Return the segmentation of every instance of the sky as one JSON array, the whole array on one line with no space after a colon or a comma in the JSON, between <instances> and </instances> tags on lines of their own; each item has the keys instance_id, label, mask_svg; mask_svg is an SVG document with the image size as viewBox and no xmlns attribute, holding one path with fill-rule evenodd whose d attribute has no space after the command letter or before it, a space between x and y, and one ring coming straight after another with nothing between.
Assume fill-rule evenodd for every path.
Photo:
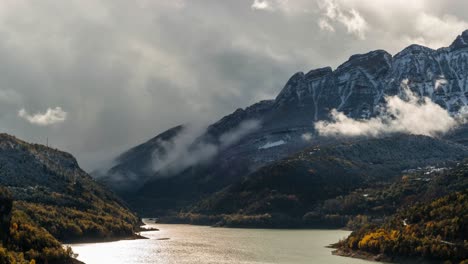
<instances>
[{"instance_id":1,"label":"sky","mask_svg":"<svg viewBox=\"0 0 468 264\"><path fill-rule=\"evenodd\" d=\"M449 45L468 25L468 1L378 0L222 0L67 0L0 0L0 130L31 142L46 144L47 137L50 146L72 153L84 169L89 171L103 166L119 153L172 127L183 123L209 124L239 108L243 108L261 100L274 98L293 73L326 66L335 68L354 54L383 48L393 54L414 43L436 48Z\"/></svg>"}]
</instances>

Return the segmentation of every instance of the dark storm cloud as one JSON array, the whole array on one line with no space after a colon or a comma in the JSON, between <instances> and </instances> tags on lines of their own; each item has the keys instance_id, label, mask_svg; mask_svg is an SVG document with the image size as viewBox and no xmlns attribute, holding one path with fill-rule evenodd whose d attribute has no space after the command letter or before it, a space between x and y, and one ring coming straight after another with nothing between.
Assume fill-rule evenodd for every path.
<instances>
[{"instance_id":1,"label":"dark storm cloud","mask_svg":"<svg viewBox=\"0 0 468 264\"><path fill-rule=\"evenodd\" d=\"M240 107L244 107L262 99L274 98L290 76L295 72L329 65L335 67L353 54L381 48L393 53L414 42L437 48L442 45L447 45L467 26L466 1L334 1L330 0L308 1L303 0L225 1L209 0L199 1L99 0L59 1L55 0L33 1L4 0L0 5L0 130L31 141L44 143L47 136L52 146L69 151L75 155L83 166L88 169L97 167L117 153L175 125L190 122L206 124ZM57 108L67 113L61 122L48 122L56 119L37 115ZM18 112L24 108L26 112L21 116ZM30 120L42 120L41 125Z\"/></svg>"}]
</instances>

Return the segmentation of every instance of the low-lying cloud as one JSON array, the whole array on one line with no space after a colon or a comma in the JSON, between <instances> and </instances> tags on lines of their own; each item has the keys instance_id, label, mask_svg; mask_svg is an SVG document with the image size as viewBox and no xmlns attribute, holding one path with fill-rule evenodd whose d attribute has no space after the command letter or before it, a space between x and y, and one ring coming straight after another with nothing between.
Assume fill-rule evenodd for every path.
<instances>
[{"instance_id":1,"label":"low-lying cloud","mask_svg":"<svg viewBox=\"0 0 468 264\"><path fill-rule=\"evenodd\" d=\"M402 82L403 92L402 96L389 96L385 98L386 103L381 112L378 116L364 120L351 118L340 112L335 109L331 111L331 115L332 121L320 121L315 123L315 128L320 135L327 136L361 136L378 137L386 134L395 133L402 133L418 135L424 135L434 137L445 133L454 128L463 121L459 118L450 115L450 113L426 97L420 98L415 95L410 91L405 82Z\"/></svg>"},{"instance_id":2,"label":"low-lying cloud","mask_svg":"<svg viewBox=\"0 0 468 264\"><path fill-rule=\"evenodd\" d=\"M305 141L311 141L313 137L311 133L308 132L303 134L302 133L301 138Z\"/></svg>"},{"instance_id":3,"label":"low-lying cloud","mask_svg":"<svg viewBox=\"0 0 468 264\"><path fill-rule=\"evenodd\" d=\"M44 113L39 112L34 114L29 114L24 108L20 110L19 109L18 116L28 121L29 123L41 126L46 126L64 122L66 120L67 116L67 112L63 111L61 107L57 107L53 108L48 108L46 112Z\"/></svg>"},{"instance_id":4,"label":"low-lying cloud","mask_svg":"<svg viewBox=\"0 0 468 264\"><path fill-rule=\"evenodd\" d=\"M177 136L174 139L166 141L160 141L159 145L163 147L153 153L152 170L163 176L170 176L187 168L194 165L210 161L222 150L234 144L247 135L260 128L261 124L259 120L246 120L236 127L221 135L217 138L217 142L208 142L204 140L197 142L207 130L191 126L187 127Z\"/></svg>"}]
</instances>

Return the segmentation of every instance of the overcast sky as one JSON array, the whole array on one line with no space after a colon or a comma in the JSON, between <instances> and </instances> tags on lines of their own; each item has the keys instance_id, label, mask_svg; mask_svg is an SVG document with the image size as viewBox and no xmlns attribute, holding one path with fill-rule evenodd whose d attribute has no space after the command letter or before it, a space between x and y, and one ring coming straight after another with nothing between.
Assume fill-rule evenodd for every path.
<instances>
[{"instance_id":1,"label":"overcast sky","mask_svg":"<svg viewBox=\"0 0 468 264\"><path fill-rule=\"evenodd\" d=\"M144 141L169 128L182 123L193 122L205 124L216 120L240 107L245 107L259 100L274 98L291 75L296 72L326 66L336 67L354 54L382 48L394 54L413 42L435 48L449 45L468 25L468 1L376 0L323 0L318 1L308 0L122 0L0 0L0 130L32 142L45 143L47 136L51 145L74 154L82 166L88 170L98 167L122 150Z\"/></svg>"}]
</instances>

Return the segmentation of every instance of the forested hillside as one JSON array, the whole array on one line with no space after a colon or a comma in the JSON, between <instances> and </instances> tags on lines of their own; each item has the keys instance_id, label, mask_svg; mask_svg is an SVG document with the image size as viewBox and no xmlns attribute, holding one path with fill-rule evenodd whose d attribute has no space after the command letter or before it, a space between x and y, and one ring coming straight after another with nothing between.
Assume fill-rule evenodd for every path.
<instances>
[{"instance_id":1,"label":"forested hillside","mask_svg":"<svg viewBox=\"0 0 468 264\"><path fill-rule=\"evenodd\" d=\"M20 264L37 263L79 263L79 261L75 260L71 248L63 248L60 242L46 230L35 222L25 213L17 208L16 202L14 202L10 192L5 187L0 187L0 236L1 240L0 253L0 264L16 263Z\"/></svg>"},{"instance_id":2,"label":"forested hillside","mask_svg":"<svg viewBox=\"0 0 468 264\"><path fill-rule=\"evenodd\" d=\"M394 213L399 205L409 203L416 199L439 197L450 190L463 190L463 186L467 186L465 178L456 179L445 177L448 167L457 166L455 161L467 156L466 147L453 143L421 136L401 136L373 139L356 140L334 145L309 148L295 155L262 168L239 181L187 208L176 216L166 220L205 224L213 224L229 226L296 227L354 227L364 220L364 214L366 221L378 221L384 216ZM425 164L436 164L435 168Z\"/></svg>"},{"instance_id":3,"label":"forested hillside","mask_svg":"<svg viewBox=\"0 0 468 264\"><path fill-rule=\"evenodd\" d=\"M45 227L53 236L62 241L106 240L132 236L139 223L139 219L112 193L103 188L90 177L87 173L80 169L74 157L67 153L40 145L28 143L6 134L0 134L0 185L8 187L15 201L15 208L23 212L32 220L40 226Z\"/></svg>"},{"instance_id":4,"label":"forested hillside","mask_svg":"<svg viewBox=\"0 0 468 264\"><path fill-rule=\"evenodd\" d=\"M111 192L106 190L79 167L74 157L67 153L40 145L28 143L6 134L0 134L0 189L1 226L2 246L0 250L0 263L35 263L75 263L71 249L62 248L62 242L93 241L105 241L133 237L138 230L140 222L139 218L127 208L125 204Z\"/></svg>"},{"instance_id":5,"label":"forested hillside","mask_svg":"<svg viewBox=\"0 0 468 264\"><path fill-rule=\"evenodd\" d=\"M412 258L423 258L432 260L461 262L468 261L468 189L463 191L450 194L431 202L419 203L398 212L382 225L367 225L354 232L345 240L338 243L339 249L338 253L344 255L353 255L357 251L362 251L377 255L382 254L377 258L395 261L403 257Z\"/></svg>"}]
</instances>

